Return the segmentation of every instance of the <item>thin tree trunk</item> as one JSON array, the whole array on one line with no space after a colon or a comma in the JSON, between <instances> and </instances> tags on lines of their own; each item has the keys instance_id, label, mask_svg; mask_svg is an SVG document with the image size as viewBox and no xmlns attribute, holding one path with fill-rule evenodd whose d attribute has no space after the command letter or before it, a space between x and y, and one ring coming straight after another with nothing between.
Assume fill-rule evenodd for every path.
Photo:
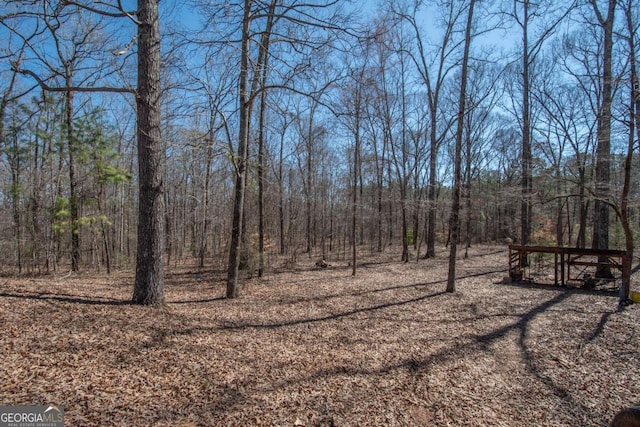
<instances>
[{"instance_id":1,"label":"thin tree trunk","mask_svg":"<svg viewBox=\"0 0 640 427\"><path fill-rule=\"evenodd\" d=\"M22 232L22 225L20 209L20 187L21 163L18 136L15 132L12 139L13 148L10 156L11 176L11 191L12 211L15 243L16 255L16 261L19 275L21 274L23 269L23 263L22 259L23 255L22 246L23 237Z\"/></svg>"},{"instance_id":2,"label":"thin tree trunk","mask_svg":"<svg viewBox=\"0 0 640 427\"><path fill-rule=\"evenodd\" d=\"M597 141L595 175L596 182L595 187L595 196L592 245L594 249L609 249L609 206L608 201L610 197L610 145L611 123L612 84L613 25L617 0L609 0L607 16L603 18L595 0L590 0L596 15L604 33L602 89L602 98L597 117ZM600 277L612 277L609 268L598 268L596 275Z\"/></svg>"},{"instance_id":3,"label":"thin tree trunk","mask_svg":"<svg viewBox=\"0 0 640 427\"><path fill-rule=\"evenodd\" d=\"M522 172L521 189L522 193L521 208L521 245L528 245L530 241L532 218L531 196L532 192L532 161L530 111L529 43L528 36L529 12L529 0L523 0L524 15L522 23L523 37L523 55L522 59L523 75L523 98L522 152L521 156L522 166Z\"/></svg>"},{"instance_id":4,"label":"thin tree trunk","mask_svg":"<svg viewBox=\"0 0 640 427\"><path fill-rule=\"evenodd\" d=\"M563 207L565 202L558 197L557 204L556 236L556 246L564 246L564 236L563 211ZM556 194L560 194L561 188L560 172L557 170L556 187Z\"/></svg>"},{"instance_id":5,"label":"thin tree trunk","mask_svg":"<svg viewBox=\"0 0 640 427\"><path fill-rule=\"evenodd\" d=\"M586 180L584 167L579 167L579 195L578 199L579 203L579 225L577 241L576 246L580 248L586 248L586 240L588 212L588 206L589 204L586 198L585 190L586 186Z\"/></svg>"},{"instance_id":6,"label":"thin tree trunk","mask_svg":"<svg viewBox=\"0 0 640 427\"><path fill-rule=\"evenodd\" d=\"M384 164L384 144L381 156L378 153L378 142L374 140L375 159L377 186L376 192L377 194L377 240L376 251L380 253L383 249L382 239L383 209L383 186Z\"/></svg>"},{"instance_id":7,"label":"thin tree trunk","mask_svg":"<svg viewBox=\"0 0 640 427\"><path fill-rule=\"evenodd\" d=\"M264 243L265 235L264 212L264 123L266 111L266 93L264 90L261 95L259 118L258 156L258 243L258 277L263 277L264 273ZM267 71L266 63L263 69L262 83L263 87L266 83Z\"/></svg>"},{"instance_id":8,"label":"thin tree trunk","mask_svg":"<svg viewBox=\"0 0 640 427\"><path fill-rule=\"evenodd\" d=\"M428 208L426 224L426 247L425 259L431 258L435 258L436 223L437 209L436 186L437 150L438 151L436 128L433 121L437 116L436 111L431 111L432 127L431 125L430 136L431 145L429 163L429 175L427 195L427 204ZM432 106L429 110L433 110Z\"/></svg>"},{"instance_id":9,"label":"thin tree trunk","mask_svg":"<svg viewBox=\"0 0 640 427\"><path fill-rule=\"evenodd\" d=\"M65 118L69 168L69 184L70 194L69 201L71 230L71 270L75 272L79 271L80 253L80 239L79 208L78 203L75 159L76 149L75 138L73 130L73 116L74 112L73 103L74 94L71 90L66 92L66 105ZM67 87L71 87L71 77L67 75Z\"/></svg>"},{"instance_id":10,"label":"thin tree trunk","mask_svg":"<svg viewBox=\"0 0 640 427\"><path fill-rule=\"evenodd\" d=\"M633 162L634 140L634 131L637 132L637 136L640 141L640 89L637 68L635 38L633 16L630 2L629 6L625 11L627 27L629 32L628 38L629 50L630 75L631 79L630 92L629 115L629 131L627 153L624 164L624 174L623 189L621 197L621 206L620 213L622 226L624 231L626 255L623 259L622 270L622 284L620 290L619 297L621 301L625 301L629 298L632 266L634 250L634 236L631 227L631 223L629 201L629 196L631 189L631 174Z\"/></svg>"},{"instance_id":11,"label":"thin tree trunk","mask_svg":"<svg viewBox=\"0 0 640 427\"><path fill-rule=\"evenodd\" d=\"M259 212L258 249L258 277L263 277L264 273L264 244L265 236L264 213L264 136L266 105L266 85L268 73L268 54L276 4L276 0L272 0L270 4L265 31L263 34L260 47L261 51L259 62L261 67L260 86L262 91L260 95L261 99L259 117L258 159L258 208Z\"/></svg>"},{"instance_id":12,"label":"thin tree trunk","mask_svg":"<svg viewBox=\"0 0 640 427\"><path fill-rule=\"evenodd\" d=\"M315 107L312 107L310 113L308 130L307 131L307 150L306 175L305 189L306 197L305 201L306 211L306 225L305 229L306 239L306 252L311 258L312 242L312 219L313 211L312 206L313 176L313 133L314 113Z\"/></svg>"},{"instance_id":13,"label":"thin tree trunk","mask_svg":"<svg viewBox=\"0 0 640 427\"><path fill-rule=\"evenodd\" d=\"M279 188L279 202L278 207L280 239L280 254L283 255L286 253L285 238L285 229L284 225L285 221L284 216L284 181L283 172L284 150L284 132L281 136L279 154L278 176Z\"/></svg>"},{"instance_id":14,"label":"thin tree trunk","mask_svg":"<svg viewBox=\"0 0 640 427\"><path fill-rule=\"evenodd\" d=\"M469 53L471 41L471 35L473 15L475 0L470 0L469 9L465 33L465 40L461 76L461 84L459 98L459 107L457 117L457 123L455 148L454 171L454 181L450 219L450 231L451 235L447 284L446 291L450 293L455 292L457 246L459 239L460 220L459 219L460 202L461 180L461 155L465 113L466 113L466 93Z\"/></svg>"},{"instance_id":15,"label":"thin tree trunk","mask_svg":"<svg viewBox=\"0 0 640 427\"><path fill-rule=\"evenodd\" d=\"M19 232L21 228L17 194L19 186L19 152L16 147L15 153L16 163L16 167L12 169L12 190L11 188L13 211L13 216L16 240L16 251L18 267L18 273L22 273L22 257L21 244L22 238ZM13 71L8 87L4 92L0 105L0 157L2 154L2 150L5 139L4 129L6 112L6 108L9 104L12 92L17 79L17 71ZM13 142L17 146L17 140ZM21 58L22 54L18 56Z\"/></svg>"},{"instance_id":16,"label":"thin tree trunk","mask_svg":"<svg viewBox=\"0 0 640 427\"><path fill-rule=\"evenodd\" d=\"M213 159L213 148L214 138L213 131L214 121L212 117L210 125L210 138L208 142L209 144L206 148L205 176L203 192L204 192L202 227L199 248L199 267L204 268L205 260L207 249L209 225L209 195L211 175L211 166Z\"/></svg>"},{"instance_id":17,"label":"thin tree trunk","mask_svg":"<svg viewBox=\"0 0 640 427\"><path fill-rule=\"evenodd\" d=\"M247 154L248 149L249 115L250 102L247 91L249 58L249 53L251 10L252 0L244 0L244 13L242 30L241 63L239 81L239 105L240 109L238 150L236 160L236 168L235 191L228 268L226 297L230 299L238 297L239 286L238 279L240 260L240 249L242 230L243 225Z\"/></svg>"},{"instance_id":18,"label":"thin tree trunk","mask_svg":"<svg viewBox=\"0 0 640 427\"><path fill-rule=\"evenodd\" d=\"M351 226L352 260L352 276L356 276L357 248L357 234L356 230L357 222L357 173L359 150L359 143L358 130L356 130L356 139L354 153L354 170L352 194L352 211Z\"/></svg>"},{"instance_id":19,"label":"thin tree trunk","mask_svg":"<svg viewBox=\"0 0 640 427\"><path fill-rule=\"evenodd\" d=\"M471 189L471 169L472 165L471 158L471 119L469 116L465 122L466 131L465 158L464 187L465 211L466 216L465 223L465 231L466 235L465 240L465 247L464 258L468 259L468 250L471 246L472 232L472 222Z\"/></svg>"}]
</instances>

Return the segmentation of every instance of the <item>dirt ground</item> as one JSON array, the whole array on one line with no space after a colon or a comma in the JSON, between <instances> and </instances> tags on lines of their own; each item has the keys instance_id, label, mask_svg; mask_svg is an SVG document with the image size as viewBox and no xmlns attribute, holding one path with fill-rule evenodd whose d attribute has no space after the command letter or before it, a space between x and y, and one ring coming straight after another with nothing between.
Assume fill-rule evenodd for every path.
<instances>
[{"instance_id":1,"label":"dirt ground","mask_svg":"<svg viewBox=\"0 0 640 427\"><path fill-rule=\"evenodd\" d=\"M616 295L547 286L501 284L509 258L504 247L473 247L469 259L458 261L457 293L445 293L447 262L444 252L437 259L401 264L396 253L363 260L354 278L346 262L334 262L326 269L314 268L314 260L299 261L292 270L276 270L246 281L238 300L224 300L224 273L185 266L167 269L167 308L157 309L129 305L133 273L25 278L0 277L0 405L56 404L64 406L66 426L605 426L619 409L640 401L640 304L619 310Z\"/></svg>"}]
</instances>

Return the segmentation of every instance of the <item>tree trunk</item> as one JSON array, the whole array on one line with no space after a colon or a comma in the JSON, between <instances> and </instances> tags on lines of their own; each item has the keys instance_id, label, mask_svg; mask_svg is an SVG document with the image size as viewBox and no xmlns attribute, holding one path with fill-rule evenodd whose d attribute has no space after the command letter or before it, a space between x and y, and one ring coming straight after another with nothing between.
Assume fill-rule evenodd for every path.
<instances>
[{"instance_id":1,"label":"tree trunk","mask_svg":"<svg viewBox=\"0 0 640 427\"><path fill-rule=\"evenodd\" d=\"M599 108L597 120L597 141L595 175L596 182L595 187L595 203L594 207L592 248L597 249L609 249L609 208L608 201L610 197L610 145L611 123L612 85L612 60L613 38L613 24L617 0L608 0L608 10L606 18L602 16L595 0L590 0L596 15L604 33L602 89L602 100ZM611 277L611 271L607 268L598 268L597 277Z\"/></svg>"},{"instance_id":2,"label":"tree trunk","mask_svg":"<svg viewBox=\"0 0 640 427\"><path fill-rule=\"evenodd\" d=\"M235 164L236 168L235 191L229 256L226 297L230 299L238 297L238 277L240 261L240 250L244 211L244 202L246 178L246 170L249 130L249 113L250 103L247 91L248 85L249 48L250 36L249 32L251 17L252 0L244 0L244 13L242 30L241 63L239 82L239 109L240 107L238 150Z\"/></svg>"},{"instance_id":3,"label":"tree trunk","mask_svg":"<svg viewBox=\"0 0 640 427\"><path fill-rule=\"evenodd\" d=\"M382 237L383 231L382 227L383 221L383 186L384 168L386 144L383 141L382 153L378 154L378 141L374 140L373 144L375 156L376 177L377 213L377 241L376 250L379 254L383 249Z\"/></svg>"},{"instance_id":4,"label":"tree trunk","mask_svg":"<svg viewBox=\"0 0 640 427\"><path fill-rule=\"evenodd\" d=\"M627 153L624 164L624 175L623 188L621 197L620 218L625 238L625 245L626 253L622 261L622 277L619 297L621 301L625 301L629 298L632 266L634 249L634 237L630 222L629 213L629 195L631 187L631 175L633 154L634 142L634 105L634 89L632 85L631 92L631 104Z\"/></svg>"},{"instance_id":5,"label":"tree trunk","mask_svg":"<svg viewBox=\"0 0 640 427\"><path fill-rule=\"evenodd\" d=\"M563 214L564 206L566 202L559 197L556 204L557 208L556 231L556 246L564 246L564 233ZM561 194L561 174L559 165L556 170L556 194Z\"/></svg>"},{"instance_id":6,"label":"tree trunk","mask_svg":"<svg viewBox=\"0 0 640 427\"><path fill-rule=\"evenodd\" d=\"M466 113L466 93L469 53L471 41L471 35L473 15L475 0L471 0L469 6L465 35L464 51L462 63L461 80L461 84L459 98L459 107L457 115L457 124L455 146L454 173L454 181L450 219L450 231L451 235L448 274L446 291L450 293L455 292L456 263L457 249L457 245L459 241L460 221L459 217L461 184L461 155L465 113Z\"/></svg>"},{"instance_id":7,"label":"tree trunk","mask_svg":"<svg viewBox=\"0 0 640 427\"><path fill-rule=\"evenodd\" d=\"M264 123L266 111L266 92L263 90L260 101L259 124L258 151L258 224L258 277L263 277L264 273L264 242L265 236L264 213ZM266 64L263 69L262 86L266 85L267 69Z\"/></svg>"},{"instance_id":8,"label":"tree trunk","mask_svg":"<svg viewBox=\"0 0 640 427\"><path fill-rule=\"evenodd\" d=\"M13 217L16 236L16 252L18 264L18 272L21 273L22 269L21 237L20 232L21 226L18 205L18 196L17 192L19 187L19 152L16 147L15 153L16 159L16 168L12 167L12 189L11 189L13 209ZM6 112L6 107L9 105L11 94L15 85L17 77L17 71L13 71L9 84L0 101L0 158L2 155L2 150L5 139L4 129ZM17 145L17 141L14 141L15 145ZM34 186L34 191L38 191L37 190Z\"/></svg>"},{"instance_id":9,"label":"tree trunk","mask_svg":"<svg viewBox=\"0 0 640 427\"><path fill-rule=\"evenodd\" d=\"M405 263L409 262L408 239L408 223L407 218L406 195L406 189L401 192L401 217L402 239L402 252L401 261ZM403 183L399 184L404 187Z\"/></svg>"},{"instance_id":10,"label":"tree trunk","mask_svg":"<svg viewBox=\"0 0 640 427\"><path fill-rule=\"evenodd\" d=\"M306 209L306 223L305 227L306 241L306 252L311 258L312 248L312 217L314 213L312 208L313 178L313 169L314 165L313 158L313 129L315 105L311 108L308 127L307 131L306 146L307 151L306 168L305 193L306 193L305 203Z\"/></svg>"},{"instance_id":11,"label":"tree trunk","mask_svg":"<svg viewBox=\"0 0 640 427\"><path fill-rule=\"evenodd\" d=\"M623 260L622 271L622 282L619 295L620 301L625 301L629 298L632 266L634 250L634 236L631 227L631 220L629 216L630 209L629 204L629 194L631 190L631 174L633 162L634 140L634 132L638 133L637 135L640 139L640 89L637 68L637 64L633 15L630 2L625 11L627 28L629 32L628 38L629 50L630 78L631 82L630 89L629 118L629 132L627 149L627 153L624 164L624 174L623 189L621 197L621 206L620 213L622 226L624 231L626 255Z\"/></svg>"},{"instance_id":12,"label":"tree trunk","mask_svg":"<svg viewBox=\"0 0 640 427\"><path fill-rule=\"evenodd\" d=\"M425 258L435 258L436 223L437 209L436 186L436 181L437 155L438 147L435 126L432 125L430 141L431 141L431 146L429 162L429 177L427 195L427 201L428 209L426 225L426 249ZM431 115L432 119L438 115L433 112Z\"/></svg>"},{"instance_id":13,"label":"tree trunk","mask_svg":"<svg viewBox=\"0 0 640 427\"><path fill-rule=\"evenodd\" d=\"M258 249L258 277L263 277L264 273L264 240L265 238L264 211L264 126L267 102L266 104L266 85L268 74L268 54L276 4L276 0L272 0L270 4L265 31L263 33L260 46L261 52L259 63L262 68L260 75L261 101L260 105L259 120L258 157L258 208L259 212Z\"/></svg>"},{"instance_id":14,"label":"tree trunk","mask_svg":"<svg viewBox=\"0 0 640 427\"><path fill-rule=\"evenodd\" d=\"M68 152L69 172L69 185L70 193L69 200L70 216L71 248L71 270L75 272L79 271L80 253L80 231L77 189L75 159L76 149L75 138L73 130L73 112L74 114L73 103L74 94L71 90L66 92L66 108L65 115L66 135ZM67 87L71 87L71 76L68 75L66 81Z\"/></svg>"},{"instance_id":15,"label":"tree trunk","mask_svg":"<svg viewBox=\"0 0 640 427\"><path fill-rule=\"evenodd\" d=\"M284 150L284 139L285 137L283 132L280 139L279 157L278 172L279 194L278 214L279 218L280 250L280 254L283 255L286 253L285 239L284 214L284 179L283 172Z\"/></svg>"},{"instance_id":16,"label":"tree trunk","mask_svg":"<svg viewBox=\"0 0 640 427\"><path fill-rule=\"evenodd\" d=\"M352 197L351 239L352 241L352 276L356 276L357 248L357 194L358 182L357 177L359 166L359 153L360 149L359 132L359 111L356 111L355 145L354 150L354 163ZM358 103L356 103L356 110L360 109Z\"/></svg>"},{"instance_id":17,"label":"tree trunk","mask_svg":"<svg viewBox=\"0 0 640 427\"><path fill-rule=\"evenodd\" d=\"M465 247L464 258L468 259L468 250L471 246L472 232L472 217L471 194L471 171L472 165L471 158L472 154L471 150L472 146L471 139L471 129L472 125L470 115L465 121L466 132L465 143L465 161L464 184L464 190L463 194L465 202L465 211L466 216L465 221Z\"/></svg>"},{"instance_id":18,"label":"tree trunk","mask_svg":"<svg viewBox=\"0 0 640 427\"><path fill-rule=\"evenodd\" d=\"M522 168L521 192L522 190L521 211L521 245L529 245L530 239L532 223L532 208L531 204L532 184L532 160L530 112L530 91L529 62L529 45L528 34L529 12L529 0L523 0L523 11L524 15L522 23L523 37L523 51L522 64L523 70L522 74L523 80L523 106L522 112L523 116L522 137L522 151L521 156Z\"/></svg>"},{"instance_id":19,"label":"tree trunk","mask_svg":"<svg viewBox=\"0 0 640 427\"><path fill-rule=\"evenodd\" d=\"M578 233L577 242L576 246L580 248L586 248L586 237L587 233L586 230L587 226L588 210L588 202L586 199L585 191L586 189L586 180L584 167L579 167L579 195L578 199L579 205L579 226Z\"/></svg>"},{"instance_id":20,"label":"tree trunk","mask_svg":"<svg viewBox=\"0 0 640 427\"><path fill-rule=\"evenodd\" d=\"M161 138L161 119L160 46L158 0L138 0L138 61L137 122L139 182L139 208L137 253L135 282L132 303L157 306L164 304L164 273L163 269L164 227L164 196L162 172L162 166L164 154Z\"/></svg>"},{"instance_id":21,"label":"tree trunk","mask_svg":"<svg viewBox=\"0 0 640 427\"><path fill-rule=\"evenodd\" d=\"M22 248L23 244L22 227L20 207L20 187L21 163L19 143L17 133L14 133L12 140L13 140L13 145L9 161L11 169L11 192L12 209L16 254L16 261L19 275L21 274L23 269L23 252Z\"/></svg>"}]
</instances>

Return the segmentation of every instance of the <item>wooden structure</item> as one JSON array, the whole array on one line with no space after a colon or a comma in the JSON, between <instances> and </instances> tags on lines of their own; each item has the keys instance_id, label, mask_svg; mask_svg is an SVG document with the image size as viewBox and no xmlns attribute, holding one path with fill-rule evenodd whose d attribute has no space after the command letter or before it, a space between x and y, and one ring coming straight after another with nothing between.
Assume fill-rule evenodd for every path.
<instances>
[{"instance_id":1,"label":"wooden structure","mask_svg":"<svg viewBox=\"0 0 640 427\"><path fill-rule=\"evenodd\" d=\"M512 281L518 281L527 279L524 275L526 267L530 265L528 255L533 254L552 254L554 258L554 285L564 286L570 283L580 282L584 285L592 285L592 281L596 280L595 275L588 272L588 268L608 268L611 272L613 277L607 280L615 281L621 277L622 269L622 261L627 251L546 246L509 245L509 274Z\"/></svg>"}]
</instances>

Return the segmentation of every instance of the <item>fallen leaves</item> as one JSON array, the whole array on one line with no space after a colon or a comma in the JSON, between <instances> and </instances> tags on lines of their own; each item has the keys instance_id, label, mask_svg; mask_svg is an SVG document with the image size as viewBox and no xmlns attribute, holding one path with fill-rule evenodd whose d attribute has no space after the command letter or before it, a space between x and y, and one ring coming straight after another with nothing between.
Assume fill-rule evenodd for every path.
<instances>
[{"instance_id":1,"label":"fallen leaves","mask_svg":"<svg viewBox=\"0 0 640 427\"><path fill-rule=\"evenodd\" d=\"M390 254L369 260L354 279L347 264L334 259L327 269L314 269L312 262L246 282L240 300L224 300L224 276L212 271L194 272L186 268L171 268L167 275L167 309L128 306L132 280L130 273L118 273L112 276L72 276L64 278L6 279L0 285L0 404L32 404L55 403L64 405L68 426L262 426L412 426L416 425L515 426L523 425L604 426L617 410L634 402L640 394L640 305L617 311L617 298L605 295L543 286L515 286L500 284L508 257L504 251L483 247L473 249L471 258L460 261L457 294L445 294L446 257L408 264L389 262Z\"/></svg>"}]
</instances>

